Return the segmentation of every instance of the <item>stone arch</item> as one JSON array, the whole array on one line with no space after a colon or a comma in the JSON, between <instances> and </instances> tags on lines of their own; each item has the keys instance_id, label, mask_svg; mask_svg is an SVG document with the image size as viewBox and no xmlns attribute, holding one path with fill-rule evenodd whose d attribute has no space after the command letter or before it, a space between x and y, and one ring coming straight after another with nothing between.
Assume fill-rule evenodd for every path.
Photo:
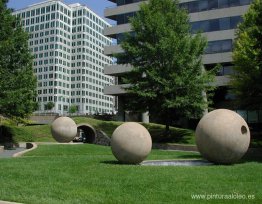
<instances>
[{"instance_id":1,"label":"stone arch","mask_svg":"<svg viewBox=\"0 0 262 204\"><path fill-rule=\"evenodd\" d=\"M79 124L77 125L78 135L77 133L78 137L82 136L79 134L83 134L81 135L85 138L84 142L86 143L89 143L94 144L96 140L97 134L95 129L90 125L86 123L81 123L83 124Z\"/></svg>"}]
</instances>

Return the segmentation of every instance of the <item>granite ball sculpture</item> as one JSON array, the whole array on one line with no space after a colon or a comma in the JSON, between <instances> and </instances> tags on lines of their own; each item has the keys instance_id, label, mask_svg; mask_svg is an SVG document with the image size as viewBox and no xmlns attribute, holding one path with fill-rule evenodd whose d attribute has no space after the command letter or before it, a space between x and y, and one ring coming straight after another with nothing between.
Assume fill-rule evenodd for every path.
<instances>
[{"instance_id":1,"label":"granite ball sculpture","mask_svg":"<svg viewBox=\"0 0 262 204\"><path fill-rule=\"evenodd\" d=\"M245 154L248 149L250 141L250 132L247 124L243 118L238 114L232 111L225 109L217 109L205 115L200 121L197 126L196 131L196 141L197 147L202 156L208 160L215 163L220 164L232 164L236 162Z\"/></svg>"},{"instance_id":2,"label":"granite ball sculpture","mask_svg":"<svg viewBox=\"0 0 262 204\"><path fill-rule=\"evenodd\" d=\"M121 125L117 128L115 130L113 133L111 140L111 147L113 155L114 155L119 162L129 164L138 164L140 163L147 157L151 150L152 146L152 140L150 135L147 129L143 126L137 123L133 122L128 122Z\"/></svg>"},{"instance_id":3,"label":"granite ball sculpture","mask_svg":"<svg viewBox=\"0 0 262 204\"><path fill-rule=\"evenodd\" d=\"M76 137L77 133L77 126L76 124L71 118L67 117L60 117L53 121L53 122L51 126L51 132L53 137L57 142L62 143L66 143L70 142Z\"/></svg>"}]
</instances>

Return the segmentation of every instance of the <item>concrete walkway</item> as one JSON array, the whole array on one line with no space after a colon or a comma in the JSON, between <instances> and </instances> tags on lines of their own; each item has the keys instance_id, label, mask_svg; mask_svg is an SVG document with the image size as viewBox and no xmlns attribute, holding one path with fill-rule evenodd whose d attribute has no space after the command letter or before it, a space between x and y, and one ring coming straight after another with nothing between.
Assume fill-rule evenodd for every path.
<instances>
[{"instance_id":1,"label":"concrete walkway","mask_svg":"<svg viewBox=\"0 0 262 204\"><path fill-rule=\"evenodd\" d=\"M23 204L21 203L12 202L4 201L0 201L0 204Z\"/></svg>"},{"instance_id":2,"label":"concrete walkway","mask_svg":"<svg viewBox=\"0 0 262 204\"><path fill-rule=\"evenodd\" d=\"M19 152L25 151L26 149L26 147L19 147L13 150L4 150L4 151L0 153L0 158L9 158L13 157L13 155ZM1 204L1 201L0 203Z\"/></svg>"},{"instance_id":3,"label":"concrete walkway","mask_svg":"<svg viewBox=\"0 0 262 204\"><path fill-rule=\"evenodd\" d=\"M27 152L32 150L38 147L37 146L35 143L31 143L32 145L33 146L29 149L26 148L26 143L19 143L19 147L16 148L12 150L8 150L4 149L4 151L1 151L0 154L0 159L3 158L19 157L20 156Z\"/></svg>"}]
</instances>

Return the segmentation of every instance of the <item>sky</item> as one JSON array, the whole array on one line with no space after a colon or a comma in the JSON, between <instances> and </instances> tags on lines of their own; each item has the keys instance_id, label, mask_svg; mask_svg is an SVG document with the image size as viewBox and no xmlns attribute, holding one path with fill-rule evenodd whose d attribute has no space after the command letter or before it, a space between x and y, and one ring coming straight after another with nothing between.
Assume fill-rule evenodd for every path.
<instances>
[{"instance_id":1,"label":"sky","mask_svg":"<svg viewBox=\"0 0 262 204\"><path fill-rule=\"evenodd\" d=\"M64 3L69 4L75 3L79 3L86 6L97 14L102 17L104 17L104 10L106 7L110 7L115 6L115 4L108 0L63 0ZM46 1L47 0L9 0L8 7L11 8L15 9L15 10L24 8L30 5L41 2ZM113 22L111 21L110 21L107 19L109 22Z\"/></svg>"}]
</instances>

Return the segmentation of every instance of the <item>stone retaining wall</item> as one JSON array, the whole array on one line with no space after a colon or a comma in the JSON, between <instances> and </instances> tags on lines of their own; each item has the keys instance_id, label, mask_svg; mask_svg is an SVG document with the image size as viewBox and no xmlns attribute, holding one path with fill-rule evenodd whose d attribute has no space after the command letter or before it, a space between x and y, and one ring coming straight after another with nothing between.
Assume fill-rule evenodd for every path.
<instances>
[{"instance_id":1,"label":"stone retaining wall","mask_svg":"<svg viewBox=\"0 0 262 204\"><path fill-rule=\"evenodd\" d=\"M111 142L111 139L108 137L106 133L100 130L96 130L96 138L94 142L94 144L96 144L106 146L110 146Z\"/></svg>"}]
</instances>

